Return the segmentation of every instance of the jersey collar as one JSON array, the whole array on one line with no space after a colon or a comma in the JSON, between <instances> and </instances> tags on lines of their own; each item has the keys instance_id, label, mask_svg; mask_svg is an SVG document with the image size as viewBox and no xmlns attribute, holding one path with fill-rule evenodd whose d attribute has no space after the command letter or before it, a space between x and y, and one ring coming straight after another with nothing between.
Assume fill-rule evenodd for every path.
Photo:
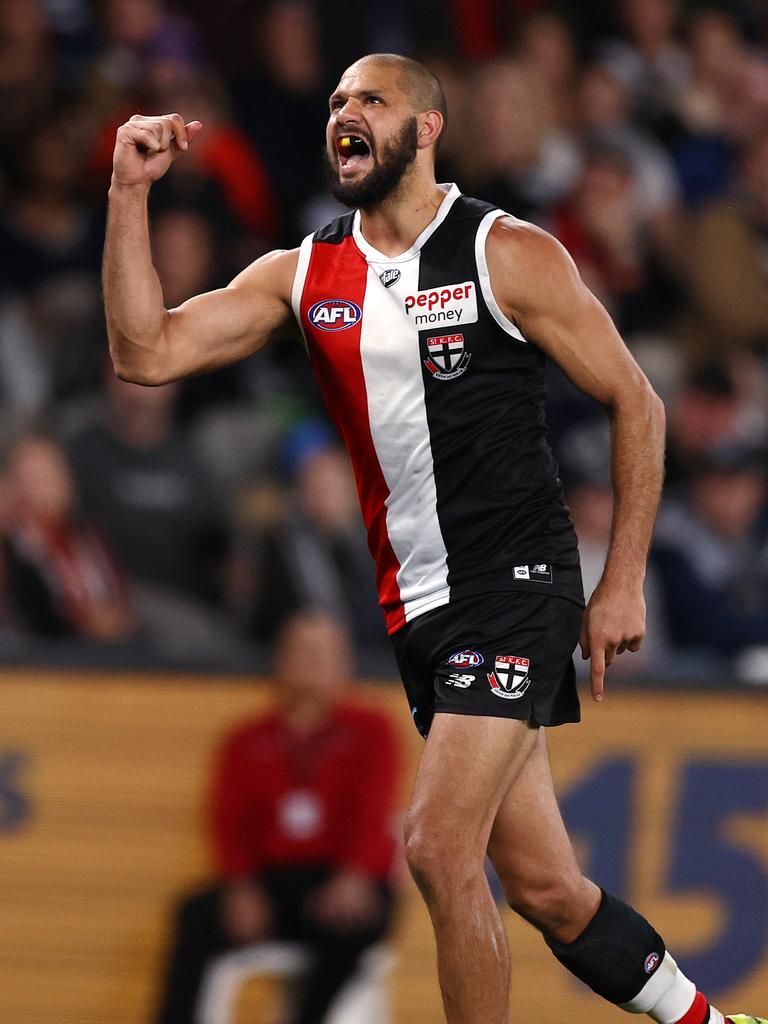
<instances>
[{"instance_id":1,"label":"jersey collar","mask_svg":"<svg viewBox=\"0 0 768 1024\"><path fill-rule=\"evenodd\" d=\"M439 226L443 223L456 199L461 196L461 191L455 183L444 183L437 186L446 193L433 219L420 234L409 249L402 253L393 257L385 255L376 249L366 241L362 233L360 224L361 218L360 211L356 209L353 220L353 237L356 244L368 261L387 264L407 261L415 256Z\"/></svg>"}]
</instances>

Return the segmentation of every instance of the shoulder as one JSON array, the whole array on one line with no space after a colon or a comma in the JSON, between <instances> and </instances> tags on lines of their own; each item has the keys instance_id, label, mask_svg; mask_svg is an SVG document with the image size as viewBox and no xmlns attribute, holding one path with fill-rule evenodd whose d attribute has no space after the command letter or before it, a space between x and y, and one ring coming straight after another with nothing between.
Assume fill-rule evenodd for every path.
<instances>
[{"instance_id":1,"label":"shoulder","mask_svg":"<svg viewBox=\"0 0 768 1024\"><path fill-rule=\"evenodd\" d=\"M244 269L232 282L229 287L245 292L256 291L273 295L290 304L291 293L298 263L299 248L287 250L273 250L261 256Z\"/></svg>"},{"instance_id":2,"label":"shoulder","mask_svg":"<svg viewBox=\"0 0 768 1024\"><path fill-rule=\"evenodd\" d=\"M543 229L529 222L505 214L497 218L489 232L487 244L487 253L489 257L494 256L498 259L515 259L524 263L557 262L562 261L571 262L566 249L555 237Z\"/></svg>"},{"instance_id":3,"label":"shoulder","mask_svg":"<svg viewBox=\"0 0 768 1024\"><path fill-rule=\"evenodd\" d=\"M495 221L489 233L486 245L486 258L493 287L502 303L506 302L517 308L562 300L582 290L581 280L573 260L563 245L553 236L538 226L505 214Z\"/></svg>"}]
</instances>

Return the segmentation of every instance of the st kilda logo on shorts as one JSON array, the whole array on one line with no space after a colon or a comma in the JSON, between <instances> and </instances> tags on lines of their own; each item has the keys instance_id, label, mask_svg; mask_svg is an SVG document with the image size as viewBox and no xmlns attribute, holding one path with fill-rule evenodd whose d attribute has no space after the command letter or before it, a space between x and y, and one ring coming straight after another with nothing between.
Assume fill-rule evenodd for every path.
<instances>
[{"instance_id":1,"label":"st kilda logo on shorts","mask_svg":"<svg viewBox=\"0 0 768 1024\"><path fill-rule=\"evenodd\" d=\"M471 356L465 349L464 336L461 332L456 334L435 336L426 339L428 358L423 362L435 379L442 380L452 380L462 375L467 369Z\"/></svg>"},{"instance_id":2,"label":"st kilda logo on shorts","mask_svg":"<svg viewBox=\"0 0 768 1024\"><path fill-rule=\"evenodd\" d=\"M308 319L313 326L322 330L332 332L344 330L356 325L362 318L362 310L356 303L342 299L326 299L315 303L308 311Z\"/></svg>"},{"instance_id":3,"label":"st kilda logo on shorts","mask_svg":"<svg viewBox=\"0 0 768 1024\"><path fill-rule=\"evenodd\" d=\"M486 674L493 693L500 698L512 700L521 698L526 692L530 684L529 672L530 662L528 658L513 656L497 656L495 660L494 671Z\"/></svg>"}]
</instances>

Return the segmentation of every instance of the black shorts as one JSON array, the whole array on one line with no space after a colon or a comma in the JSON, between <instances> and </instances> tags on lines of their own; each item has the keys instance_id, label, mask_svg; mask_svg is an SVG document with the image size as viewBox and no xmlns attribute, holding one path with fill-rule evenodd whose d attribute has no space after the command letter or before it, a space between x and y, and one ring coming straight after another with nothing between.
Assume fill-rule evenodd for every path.
<instances>
[{"instance_id":1,"label":"black shorts","mask_svg":"<svg viewBox=\"0 0 768 1024\"><path fill-rule=\"evenodd\" d=\"M572 655L579 637L583 608L567 598L517 591L465 598L417 617L392 636L395 652L416 727L426 737L435 712L519 719L538 726L552 726L581 720Z\"/></svg>"}]
</instances>

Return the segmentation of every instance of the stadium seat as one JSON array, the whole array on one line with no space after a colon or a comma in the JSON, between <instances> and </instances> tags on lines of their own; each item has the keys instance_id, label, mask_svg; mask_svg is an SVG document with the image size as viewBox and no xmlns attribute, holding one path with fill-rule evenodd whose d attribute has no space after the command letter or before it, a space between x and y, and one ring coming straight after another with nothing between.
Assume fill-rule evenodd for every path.
<instances>
[{"instance_id":1,"label":"stadium seat","mask_svg":"<svg viewBox=\"0 0 768 1024\"><path fill-rule=\"evenodd\" d=\"M204 977L196 1015L196 1024L234 1024L234 1016L240 989L247 980L261 976L279 979L288 990L289 983L299 981L307 968L311 954L299 944L277 942L252 945L223 954L210 964ZM362 957L359 970L341 991L328 1017L328 1024L389 1024L390 1016L386 981L395 958L388 946L381 944L369 949Z\"/></svg>"}]
</instances>

